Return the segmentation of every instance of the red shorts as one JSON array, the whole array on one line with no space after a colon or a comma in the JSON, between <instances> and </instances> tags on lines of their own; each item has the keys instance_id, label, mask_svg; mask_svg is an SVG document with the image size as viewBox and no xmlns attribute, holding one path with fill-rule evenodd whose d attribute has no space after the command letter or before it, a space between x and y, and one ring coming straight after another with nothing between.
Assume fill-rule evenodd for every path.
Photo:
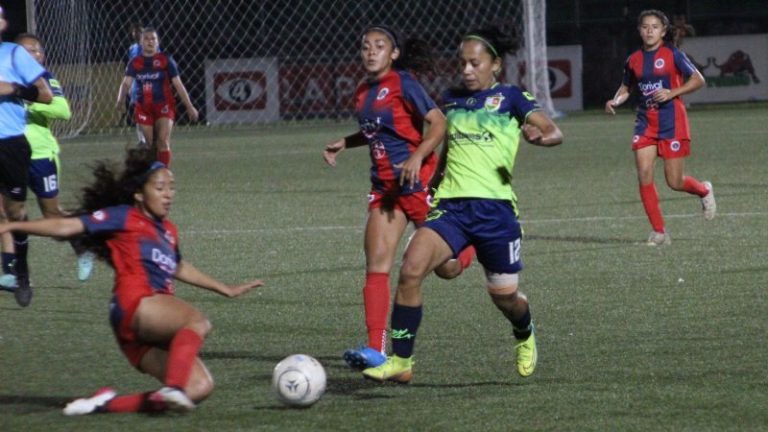
<instances>
[{"instance_id":1,"label":"red shorts","mask_svg":"<svg viewBox=\"0 0 768 432\"><path fill-rule=\"evenodd\" d=\"M142 358L153 347L139 341L138 336L132 327L132 321L136 311L142 299L156 294L150 289L137 291L127 290L114 296L110 303L110 323L119 346L121 350L131 364L138 369Z\"/></svg>"},{"instance_id":2,"label":"red shorts","mask_svg":"<svg viewBox=\"0 0 768 432\"><path fill-rule=\"evenodd\" d=\"M387 210L398 209L404 213L408 219L418 225L422 224L426 218L430 208L428 200L428 195L426 191L421 191L405 195L401 195L394 193L386 193L374 190L371 190L368 195L368 199L369 203L368 208L369 211L376 208L383 208Z\"/></svg>"},{"instance_id":3,"label":"red shorts","mask_svg":"<svg viewBox=\"0 0 768 432\"><path fill-rule=\"evenodd\" d=\"M632 150L635 151L650 146L657 146L657 155L663 159L673 159L690 156L690 139L679 139L675 138L671 139L662 139L644 136L636 135L633 138Z\"/></svg>"},{"instance_id":4,"label":"red shorts","mask_svg":"<svg viewBox=\"0 0 768 432\"><path fill-rule=\"evenodd\" d=\"M134 117L137 124L149 126L154 126L156 120L163 118L167 118L171 120L175 120L175 105L171 103L155 103L148 106L144 105L136 104L135 109Z\"/></svg>"}]
</instances>

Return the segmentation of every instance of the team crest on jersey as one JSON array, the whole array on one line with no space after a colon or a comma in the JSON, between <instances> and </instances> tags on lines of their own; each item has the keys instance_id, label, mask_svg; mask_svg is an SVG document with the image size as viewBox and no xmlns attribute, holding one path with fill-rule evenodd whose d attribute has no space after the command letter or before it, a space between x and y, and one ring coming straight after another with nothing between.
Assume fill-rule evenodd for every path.
<instances>
[{"instance_id":1,"label":"team crest on jersey","mask_svg":"<svg viewBox=\"0 0 768 432\"><path fill-rule=\"evenodd\" d=\"M380 89L376 97L376 100L382 100L386 98L390 91L388 87L384 87Z\"/></svg>"},{"instance_id":2,"label":"team crest on jersey","mask_svg":"<svg viewBox=\"0 0 768 432\"><path fill-rule=\"evenodd\" d=\"M654 63L654 67L657 69L661 69L663 68L665 64L664 59L660 58L657 58Z\"/></svg>"},{"instance_id":3,"label":"team crest on jersey","mask_svg":"<svg viewBox=\"0 0 768 432\"><path fill-rule=\"evenodd\" d=\"M154 61L153 59L153 67L158 68L161 66L161 63L159 59L155 59Z\"/></svg>"},{"instance_id":4,"label":"team crest on jersey","mask_svg":"<svg viewBox=\"0 0 768 432\"><path fill-rule=\"evenodd\" d=\"M639 141L640 137L639 135L634 135L632 139L632 140L633 143L637 143Z\"/></svg>"},{"instance_id":5,"label":"team crest on jersey","mask_svg":"<svg viewBox=\"0 0 768 432\"><path fill-rule=\"evenodd\" d=\"M497 111L500 107L504 98L504 96L500 94L496 94L485 99L484 106L487 111L492 112Z\"/></svg>"},{"instance_id":6,"label":"team crest on jersey","mask_svg":"<svg viewBox=\"0 0 768 432\"><path fill-rule=\"evenodd\" d=\"M679 141L672 141L670 145L670 149L675 152L679 151L681 147L681 145Z\"/></svg>"},{"instance_id":7,"label":"team crest on jersey","mask_svg":"<svg viewBox=\"0 0 768 432\"><path fill-rule=\"evenodd\" d=\"M360 129L364 136L369 139L374 137L379 130L381 125L381 118L377 116L375 120L367 118L363 119L360 123Z\"/></svg>"},{"instance_id":8,"label":"team crest on jersey","mask_svg":"<svg viewBox=\"0 0 768 432\"><path fill-rule=\"evenodd\" d=\"M107 213L101 210L100 210L93 212L91 215L91 217L94 221L101 222L105 221L107 218Z\"/></svg>"},{"instance_id":9,"label":"team crest on jersey","mask_svg":"<svg viewBox=\"0 0 768 432\"><path fill-rule=\"evenodd\" d=\"M477 102L477 100L475 98L471 97L466 100L466 105L469 106L474 106Z\"/></svg>"},{"instance_id":10,"label":"team crest on jersey","mask_svg":"<svg viewBox=\"0 0 768 432\"><path fill-rule=\"evenodd\" d=\"M374 158L375 159L381 159L385 157L386 157L386 150L384 145L381 141L377 140L371 144L371 151Z\"/></svg>"},{"instance_id":11,"label":"team crest on jersey","mask_svg":"<svg viewBox=\"0 0 768 432\"><path fill-rule=\"evenodd\" d=\"M165 231L164 236L165 240L172 246L176 245L175 244L175 240L173 236L170 231Z\"/></svg>"}]
</instances>

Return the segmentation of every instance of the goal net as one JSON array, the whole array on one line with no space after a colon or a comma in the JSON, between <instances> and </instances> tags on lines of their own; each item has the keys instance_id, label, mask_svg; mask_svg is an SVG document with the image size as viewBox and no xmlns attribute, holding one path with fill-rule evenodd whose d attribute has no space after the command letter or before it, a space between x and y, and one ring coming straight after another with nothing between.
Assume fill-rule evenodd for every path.
<instances>
[{"instance_id":1,"label":"goal net","mask_svg":"<svg viewBox=\"0 0 768 432\"><path fill-rule=\"evenodd\" d=\"M456 47L463 33L473 28L492 24L521 40L528 71L523 76L526 86L546 109L552 111L547 75L544 9L544 0L388 0L290 0L286 1L204 0L28 0L29 30L38 34L46 46L48 67L58 76L73 107L73 120L57 125L59 135L63 137L87 133L127 133L125 115L114 108L118 88L123 76L131 40L130 28L133 23L155 28L159 34L161 49L174 57L179 65L181 77L204 124L242 124L352 118L353 112L352 94L363 73L359 60L359 35L368 24L381 23L397 28L407 37L418 37L427 41L440 61L438 75L423 77L424 86L434 96L459 79L455 61ZM183 105L178 104L180 126L188 124Z\"/></svg>"}]
</instances>

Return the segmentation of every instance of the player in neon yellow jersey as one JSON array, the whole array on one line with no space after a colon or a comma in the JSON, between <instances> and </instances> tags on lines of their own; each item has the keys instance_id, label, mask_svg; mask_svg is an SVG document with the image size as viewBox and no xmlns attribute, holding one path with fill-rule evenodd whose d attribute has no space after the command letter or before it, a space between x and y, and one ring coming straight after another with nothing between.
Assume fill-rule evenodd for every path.
<instances>
[{"instance_id":1,"label":"player in neon yellow jersey","mask_svg":"<svg viewBox=\"0 0 768 432\"><path fill-rule=\"evenodd\" d=\"M36 195L41 213L46 218L53 218L66 216L60 207L58 196L60 180L59 159L60 147L50 128L52 120L61 120L68 121L71 117L71 110L59 82L51 72L46 71L43 76L53 94L53 99L50 104L34 103L27 104L27 124L25 135L31 147L31 160L29 172L29 186ZM33 34L25 33L16 37L16 42L27 50L37 62L43 65L45 58L43 47L39 38ZM89 278L93 265L94 255L87 252L78 255L78 278L83 281ZM7 288L13 288L16 284L15 277L11 274L0 276L0 285ZM77 253L76 242L72 243Z\"/></svg>"},{"instance_id":2,"label":"player in neon yellow jersey","mask_svg":"<svg viewBox=\"0 0 768 432\"><path fill-rule=\"evenodd\" d=\"M500 84L497 79L501 71L504 53L513 46L497 28L486 28L469 32L462 40L459 52L463 87L447 91L442 101L448 122L446 143L441 161L445 163L444 175L435 195L435 204L424 225L417 230L405 253L400 273L391 320L391 333L393 353L383 365L362 371L365 377L379 381L411 382L414 342L422 316L421 283L433 269L469 245L475 246L478 260L485 269L487 291L496 306L510 322L516 341L514 350L517 373L525 378L533 373L537 362L537 351L533 324L527 298L518 289L518 273L522 269L521 250L521 231L516 212L516 198L512 188L512 173L521 132L528 143L543 146L555 146L562 142L563 136L556 124L540 109L533 96L514 86Z\"/></svg>"}]
</instances>

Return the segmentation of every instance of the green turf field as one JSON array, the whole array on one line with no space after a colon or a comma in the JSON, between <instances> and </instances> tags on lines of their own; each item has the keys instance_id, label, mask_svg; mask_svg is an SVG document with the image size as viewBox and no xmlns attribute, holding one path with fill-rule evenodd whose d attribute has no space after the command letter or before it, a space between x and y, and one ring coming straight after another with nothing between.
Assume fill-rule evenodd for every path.
<instances>
[{"instance_id":1,"label":"green turf field","mask_svg":"<svg viewBox=\"0 0 768 432\"><path fill-rule=\"evenodd\" d=\"M65 402L109 384L123 393L156 389L157 382L132 370L118 350L106 321L112 274L104 264L97 265L93 279L83 284L76 280L74 256L66 244L35 237L30 246L35 294L31 307L21 310L9 293L0 293L0 431L203 430L343 430L366 431L421 430L613 430L768 430L768 247L768 134L765 106L692 109L693 154L687 163L688 173L714 183L719 213L713 222L702 219L698 198L669 190L657 168L657 184L674 244L660 249L642 245L650 230L638 196L632 152L628 149L634 117L626 110L614 118L598 113L573 115L559 121L566 138L563 146L546 149L523 144L517 159L514 186L519 197L525 236L521 288L529 296L538 331L539 365L533 377L522 380L513 370L511 328L484 293L482 270L476 263L457 280L446 282L430 277L425 284L425 314L417 342L415 376L412 386L376 385L344 367L341 352L365 338L361 290L363 279L362 229L365 217L368 161L365 149L344 151L335 170L323 165L322 145L355 129L351 124L243 130L209 129L181 131L174 136L174 167L178 191L172 216L180 229L182 254L201 269L230 282L262 277L268 285L234 301L181 284L177 294L207 312L215 327L201 354L216 379L217 390L188 416L101 415L70 419L60 413ZM303 352L319 358L328 373L328 393L314 406L303 410L283 408L270 393L271 370L282 357ZM65 203L72 205L76 188L89 178L85 166L95 158L119 158L128 138L92 137L63 142Z\"/></svg>"}]
</instances>

